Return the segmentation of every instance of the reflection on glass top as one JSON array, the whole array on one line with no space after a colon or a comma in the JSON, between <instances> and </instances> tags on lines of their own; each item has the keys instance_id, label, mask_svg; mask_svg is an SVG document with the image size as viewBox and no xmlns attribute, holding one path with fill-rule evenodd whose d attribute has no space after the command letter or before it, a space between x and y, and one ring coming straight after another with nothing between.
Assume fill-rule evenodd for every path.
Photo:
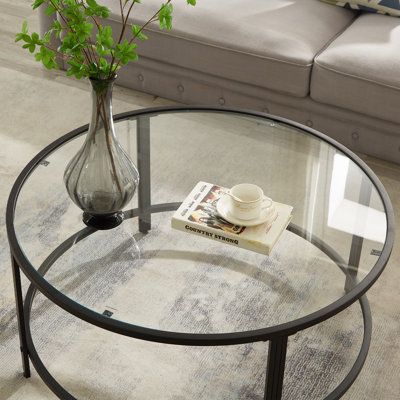
<instances>
[{"instance_id":1,"label":"reflection on glass top","mask_svg":"<svg viewBox=\"0 0 400 400\"><path fill-rule=\"evenodd\" d=\"M45 278L59 290L78 302L99 312L111 304L116 311L114 316L127 322L159 329L201 332L213 332L262 328L292 320L318 310L344 296L345 275L323 252L293 233L286 231L269 257L259 255L170 229L172 211L153 215L152 229L148 235L139 234L136 217L126 221L113 233L97 232L73 245L52 267ZM347 264L355 236L361 238L360 263L357 278L360 282L372 269L386 240L386 217L382 201L373 183L354 162L336 148L300 129L264 118L220 112L191 111L187 112L162 112L150 116L151 198L153 204L181 202L200 180L228 187L244 182L254 183L262 187L266 195L277 201L294 206L292 223L307 233L309 239L314 235L335 251ZM43 261L66 240L86 227L81 220L81 212L70 200L63 185L63 172L68 162L83 143L84 135L66 143L51 154L32 174L23 186L16 208L15 227L20 246L34 267L38 269ZM136 118L116 122L117 137L132 159L137 162L136 134L138 128ZM135 208L138 200L136 194L128 208Z\"/></svg>"}]
</instances>

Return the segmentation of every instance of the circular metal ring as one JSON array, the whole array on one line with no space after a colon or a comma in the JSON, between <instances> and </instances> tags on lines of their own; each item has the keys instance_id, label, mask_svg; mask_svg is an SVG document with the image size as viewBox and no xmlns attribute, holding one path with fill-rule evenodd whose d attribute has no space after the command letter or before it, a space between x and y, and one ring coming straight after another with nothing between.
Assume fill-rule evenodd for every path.
<instances>
[{"instance_id":1,"label":"circular metal ring","mask_svg":"<svg viewBox=\"0 0 400 400\"><path fill-rule=\"evenodd\" d=\"M7 231L12 254L27 277L41 292L53 302L75 316L92 324L114 332L144 340L174 344L214 346L225 344L236 344L270 340L275 337L282 336L289 336L299 331L315 325L333 316L343 310L356 301L368 290L379 277L387 263L393 247L394 237L394 214L388 195L379 180L367 165L357 156L349 150L329 137L309 128L282 118L271 116L258 112L230 109L223 109L216 107L179 107L173 106L147 109L119 114L114 119L115 121L169 112L216 112L236 114L264 118L283 124L298 128L328 143L345 154L363 171L374 185L382 200L385 211L387 223L387 231L386 240L380 256L368 275L341 298L317 311L296 320L267 328L243 332L212 334L189 334L163 331L140 327L124 322L110 319L91 310L70 299L47 282L30 263L19 245L14 228L14 214L19 193L24 183L37 165L60 146L87 131L88 125L83 126L62 137L45 148L26 166L17 179L13 187L8 201L6 217ZM151 209L156 212L155 205Z\"/></svg>"}]
</instances>

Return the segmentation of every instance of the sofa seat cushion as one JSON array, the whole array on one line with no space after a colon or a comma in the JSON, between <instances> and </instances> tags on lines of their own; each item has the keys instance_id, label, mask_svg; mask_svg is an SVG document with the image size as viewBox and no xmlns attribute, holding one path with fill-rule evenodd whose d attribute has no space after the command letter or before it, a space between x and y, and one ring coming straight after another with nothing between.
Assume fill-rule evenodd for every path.
<instances>
[{"instance_id":1,"label":"sofa seat cushion","mask_svg":"<svg viewBox=\"0 0 400 400\"><path fill-rule=\"evenodd\" d=\"M185 68L301 97L307 96L309 92L310 74L315 55L351 22L355 15L352 11L326 4L315 0L199 0L195 8L188 6L184 0L175 0L174 5L174 28L170 31L159 31L156 23L149 26L147 33L149 40L138 44L138 51L141 56ZM163 0L147 0L134 6L134 23L145 22L159 7ZM120 22L118 1L108 0L102 2L112 10L111 22L115 30Z\"/></svg>"},{"instance_id":2,"label":"sofa seat cushion","mask_svg":"<svg viewBox=\"0 0 400 400\"><path fill-rule=\"evenodd\" d=\"M311 90L311 96L314 100L390 121L400 123L400 19L376 14L363 14L322 52L316 58L312 75Z\"/></svg>"}]
</instances>

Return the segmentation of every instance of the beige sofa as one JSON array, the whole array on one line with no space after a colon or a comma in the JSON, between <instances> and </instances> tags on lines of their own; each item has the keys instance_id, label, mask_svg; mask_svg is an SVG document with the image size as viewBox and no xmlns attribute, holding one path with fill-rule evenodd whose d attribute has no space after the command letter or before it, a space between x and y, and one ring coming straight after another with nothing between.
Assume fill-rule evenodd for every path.
<instances>
[{"instance_id":1,"label":"beige sofa","mask_svg":"<svg viewBox=\"0 0 400 400\"><path fill-rule=\"evenodd\" d=\"M159 31L157 25L150 26L147 33L151 39L139 45L140 60L120 72L118 81L121 85L188 104L202 104L253 109L289 118L312 127L327 134L354 150L400 163L400 19L376 14L360 14L315 0L199 0L196 8L188 7L185 0L174 0L174 29L170 31ZM142 23L160 4L160 0L146 0L136 8L134 19ZM113 11L109 22L118 33L120 28L119 3L114 0L102 0ZM41 23L44 28L50 22L43 17Z\"/></svg>"}]
</instances>

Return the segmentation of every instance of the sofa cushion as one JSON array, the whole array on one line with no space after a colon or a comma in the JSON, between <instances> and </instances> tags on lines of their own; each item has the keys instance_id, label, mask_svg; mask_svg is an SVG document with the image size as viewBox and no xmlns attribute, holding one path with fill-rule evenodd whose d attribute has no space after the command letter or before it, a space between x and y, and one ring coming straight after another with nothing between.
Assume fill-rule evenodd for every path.
<instances>
[{"instance_id":1,"label":"sofa cushion","mask_svg":"<svg viewBox=\"0 0 400 400\"><path fill-rule=\"evenodd\" d=\"M310 73L315 55L351 22L355 14L351 11L329 5L316 0L199 0L195 8L188 6L184 0L174 1L174 28L170 31L159 31L156 23L150 25L147 34L151 38L147 41L139 43L138 49L140 56L197 71L301 97L307 96L309 92ZM162 0L147 0L134 6L134 23L145 22L159 7ZM107 0L102 2L112 10L111 23L116 30L120 22L118 1Z\"/></svg>"},{"instance_id":2,"label":"sofa cushion","mask_svg":"<svg viewBox=\"0 0 400 400\"><path fill-rule=\"evenodd\" d=\"M333 5L337 5L343 7L351 9L364 11L384 14L396 16L400 16L400 0L351 0L347 1L333 0L321 0Z\"/></svg>"},{"instance_id":3,"label":"sofa cushion","mask_svg":"<svg viewBox=\"0 0 400 400\"><path fill-rule=\"evenodd\" d=\"M316 58L312 75L311 90L311 96L314 100L390 121L400 122L400 19L376 14L363 14L321 53Z\"/></svg>"}]
</instances>

